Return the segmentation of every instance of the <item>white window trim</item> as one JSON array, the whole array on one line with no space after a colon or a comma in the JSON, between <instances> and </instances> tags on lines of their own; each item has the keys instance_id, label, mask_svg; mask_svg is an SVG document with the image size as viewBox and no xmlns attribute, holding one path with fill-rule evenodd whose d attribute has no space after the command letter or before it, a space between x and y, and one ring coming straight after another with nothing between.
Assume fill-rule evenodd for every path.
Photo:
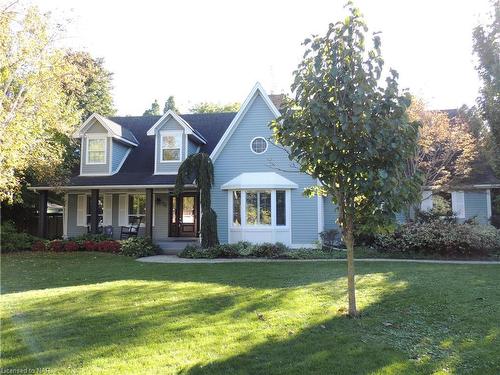
<instances>
[{"instance_id":1,"label":"white window trim","mask_svg":"<svg viewBox=\"0 0 500 375\"><path fill-rule=\"evenodd\" d=\"M86 142L86 154L85 156L87 165L103 165L107 164L107 157L108 139L107 135L97 134L88 134L85 136ZM90 162L89 159L89 142L90 140L94 140L96 139L100 139L104 140L104 162Z\"/></svg>"},{"instance_id":2,"label":"white window trim","mask_svg":"<svg viewBox=\"0 0 500 375\"><path fill-rule=\"evenodd\" d=\"M451 192L452 198L452 212L455 213L458 218L462 218L462 219L466 218L465 207L465 192L463 191L453 191Z\"/></svg>"},{"instance_id":3,"label":"white window trim","mask_svg":"<svg viewBox=\"0 0 500 375\"><path fill-rule=\"evenodd\" d=\"M159 132L160 136L160 150L159 159L160 163L178 163L182 161L184 152L182 145L183 139L183 133L185 133L181 130L164 130ZM176 137L179 137L180 141L179 150L179 159L175 160L163 160L163 137L168 135L172 135Z\"/></svg>"},{"instance_id":4,"label":"white window trim","mask_svg":"<svg viewBox=\"0 0 500 375\"><path fill-rule=\"evenodd\" d=\"M228 190L228 221L230 230L262 231L263 230L279 230L288 231L291 227L291 190L289 189L275 188L277 189L249 189L245 190L241 189L236 189ZM247 191L254 192L271 192L271 224L247 224L246 219L246 195ZM276 225L276 190L285 191L285 215L286 225ZM241 196L240 198L241 202L240 206L241 214L241 225L233 225L233 191L241 191Z\"/></svg>"},{"instance_id":5,"label":"white window trim","mask_svg":"<svg viewBox=\"0 0 500 375\"><path fill-rule=\"evenodd\" d=\"M267 152L269 144L266 138L261 136L256 136L258 137L255 137L251 140L249 145L251 152L257 155L261 155ZM260 153L253 150L252 146L253 142L257 139L262 139L265 141L266 145L265 150L261 152Z\"/></svg>"}]
</instances>

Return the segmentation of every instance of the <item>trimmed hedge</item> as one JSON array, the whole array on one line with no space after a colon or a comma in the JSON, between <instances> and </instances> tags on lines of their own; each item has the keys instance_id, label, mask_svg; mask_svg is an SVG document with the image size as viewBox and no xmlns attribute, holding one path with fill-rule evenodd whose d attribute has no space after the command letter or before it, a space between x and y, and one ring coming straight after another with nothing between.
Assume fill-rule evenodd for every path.
<instances>
[{"instance_id":1,"label":"trimmed hedge","mask_svg":"<svg viewBox=\"0 0 500 375\"><path fill-rule=\"evenodd\" d=\"M39 241L38 238L27 233L21 232L17 232L15 227L12 222L5 222L1 224L1 248L2 252L25 251L30 250L35 242Z\"/></svg>"},{"instance_id":2,"label":"trimmed hedge","mask_svg":"<svg viewBox=\"0 0 500 375\"><path fill-rule=\"evenodd\" d=\"M188 258L228 258L251 257L276 258L285 257L285 253L291 250L287 246L281 243L265 243L254 245L248 242L243 241L233 244L224 244L206 249L204 249L197 245L188 245L179 255L179 257Z\"/></svg>"},{"instance_id":3,"label":"trimmed hedge","mask_svg":"<svg viewBox=\"0 0 500 375\"><path fill-rule=\"evenodd\" d=\"M437 255L445 257L482 257L500 252L500 231L492 226L488 225L458 224L452 222L438 221L415 223L410 223L399 226L393 234L377 235L374 244L376 248L380 251L392 253L411 253L429 255Z\"/></svg>"}]
</instances>

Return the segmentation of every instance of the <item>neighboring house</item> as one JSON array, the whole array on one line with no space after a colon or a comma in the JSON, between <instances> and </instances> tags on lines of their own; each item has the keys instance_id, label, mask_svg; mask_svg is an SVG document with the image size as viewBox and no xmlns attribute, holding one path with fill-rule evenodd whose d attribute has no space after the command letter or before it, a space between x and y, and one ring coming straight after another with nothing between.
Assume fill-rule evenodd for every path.
<instances>
[{"instance_id":1,"label":"neighboring house","mask_svg":"<svg viewBox=\"0 0 500 375\"><path fill-rule=\"evenodd\" d=\"M496 177L491 168L483 161L478 160L473 164L471 173L465 178L451 180L450 188L445 191L433 191L429 188L423 191L423 195L421 205L421 210L430 210L438 203L436 198L448 197L449 203L452 212L457 216L458 220L462 222L468 219L475 218L479 223L484 224L489 223L492 216L492 190L496 189L500 189L500 179Z\"/></svg>"},{"instance_id":2,"label":"neighboring house","mask_svg":"<svg viewBox=\"0 0 500 375\"><path fill-rule=\"evenodd\" d=\"M273 143L269 123L279 115L278 107L283 97L276 95L268 96L257 82L237 113L188 114L182 115L170 111L162 116L116 117L105 118L97 114L91 115L73 135L81 141L81 157L80 174L74 177L63 187L35 187L40 193L40 208L47 204L47 191L55 189L65 192L64 223L64 237L73 237L97 230L98 226L112 226L115 239L120 237L120 227L129 225L140 217L141 233L150 236L155 242L165 245L180 238L195 240L198 236L201 215L198 192L194 183L187 186L183 194L177 198L173 192L178 168L188 155L202 151L210 155L214 165L215 182L212 191L212 206L217 215L219 240L223 243L234 242L242 240L254 242L282 242L292 247L310 246L317 240L320 232L336 227L337 212L330 199L325 197L308 198L303 195L303 189L317 182L309 176L299 172L289 159L286 151ZM464 208L465 217L480 214L484 221L488 220L487 202L492 185L482 186L470 185L470 190L453 193L456 204ZM43 236L45 225L42 218L39 230Z\"/></svg>"}]
</instances>

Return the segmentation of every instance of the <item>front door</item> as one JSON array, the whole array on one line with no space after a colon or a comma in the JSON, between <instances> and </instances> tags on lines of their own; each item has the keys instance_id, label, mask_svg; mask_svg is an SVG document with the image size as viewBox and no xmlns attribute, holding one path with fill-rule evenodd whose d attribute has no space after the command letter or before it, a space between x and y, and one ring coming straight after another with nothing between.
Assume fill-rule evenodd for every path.
<instances>
[{"instance_id":1,"label":"front door","mask_svg":"<svg viewBox=\"0 0 500 375\"><path fill-rule=\"evenodd\" d=\"M169 237L195 237L197 234L197 218L198 212L197 195L194 193L186 193L179 196L170 196L169 203L169 230L170 228Z\"/></svg>"}]
</instances>

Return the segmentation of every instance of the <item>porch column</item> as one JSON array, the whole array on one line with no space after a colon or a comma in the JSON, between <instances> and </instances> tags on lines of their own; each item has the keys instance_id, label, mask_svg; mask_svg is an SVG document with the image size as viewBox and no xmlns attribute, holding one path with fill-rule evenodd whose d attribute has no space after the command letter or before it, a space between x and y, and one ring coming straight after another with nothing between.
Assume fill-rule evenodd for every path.
<instances>
[{"instance_id":1,"label":"porch column","mask_svg":"<svg viewBox=\"0 0 500 375\"><path fill-rule=\"evenodd\" d=\"M48 227L47 212L48 190L40 190L39 193L38 219L38 237L43 238L47 238L47 229Z\"/></svg>"},{"instance_id":2,"label":"porch column","mask_svg":"<svg viewBox=\"0 0 500 375\"><path fill-rule=\"evenodd\" d=\"M91 192L90 212L91 216L90 228L92 234L98 234L98 224L99 226L98 217L98 208L99 190L97 189L92 189Z\"/></svg>"},{"instance_id":3,"label":"porch column","mask_svg":"<svg viewBox=\"0 0 500 375\"><path fill-rule=\"evenodd\" d=\"M153 230L152 232L153 226L153 193L153 189L151 188L147 188L146 191L146 199L145 206L146 204L145 221L145 237L152 238L153 236Z\"/></svg>"}]
</instances>

